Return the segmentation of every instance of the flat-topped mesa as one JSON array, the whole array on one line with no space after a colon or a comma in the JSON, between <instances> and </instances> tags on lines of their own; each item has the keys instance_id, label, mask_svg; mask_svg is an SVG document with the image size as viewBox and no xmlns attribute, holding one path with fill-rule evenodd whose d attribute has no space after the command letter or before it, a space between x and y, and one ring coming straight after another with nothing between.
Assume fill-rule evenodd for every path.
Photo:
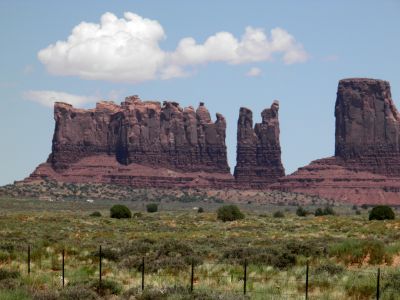
<instances>
[{"instance_id":1,"label":"flat-topped mesa","mask_svg":"<svg viewBox=\"0 0 400 300\"><path fill-rule=\"evenodd\" d=\"M54 114L56 125L53 140L52 153L48 160L54 169L60 171L67 168L70 164L78 162L82 158L95 155L108 155L115 156L119 163L126 165L134 163L173 169L179 169L189 172L196 172L200 171L211 172L229 173L229 167L227 161L225 139L226 123L222 115L217 114L217 120L212 122L209 114L203 103L196 111L191 107L182 109L177 102L166 101L162 104L154 101L141 101L138 96L130 96L119 106L112 102L101 102L97 104L95 109L77 109L68 104L60 103L55 103Z\"/></svg>"},{"instance_id":2,"label":"flat-topped mesa","mask_svg":"<svg viewBox=\"0 0 400 300\"><path fill-rule=\"evenodd\" d=\"M236 181L240 186L255 188L265 188L270 184L277 181L277 179L285 175L283 166L281 160L281 151L279 137L280 132L278 115L279 107L279 102L275 100L269 109L265 109L261 114L262 118L262 122L257 124L253 127L252 111L245 107L240 108L238 123L237 140L237 162L234 174Z\"/></svg>"},{"instance_id":3,"label":"flat-topped mesa","mask_svg":"<svg viewBox=\"0 0 400 300\"><path fill-rule=\"evenodd\" d=\"M392 100L389 81L361 78L353 78L339 81L335 110L336 123L335 146L335 156L346 161L346 165L352 169L366 171L388 175L400 175L400 151L399 147L400 129L400 118L396 108Z\"/></svg>"}]
</instances>

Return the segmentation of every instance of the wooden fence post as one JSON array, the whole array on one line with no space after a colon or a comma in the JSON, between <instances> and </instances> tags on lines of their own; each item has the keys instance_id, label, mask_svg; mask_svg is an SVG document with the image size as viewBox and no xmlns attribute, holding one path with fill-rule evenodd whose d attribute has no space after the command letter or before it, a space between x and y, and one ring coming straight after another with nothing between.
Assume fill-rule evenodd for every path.
<instances>
[{"instance_id":1,"label":"wooden fence post","mask_svg":"<svg viewBox=\"0 0 400 300\"><path fill-rule=\"evenodd\" d=\"M191 282L190 291L192 294L194 287L194 261L192 258L191 267Z\"/></svg>"},{"instance_id":2,"label":"wooden fence post","mask_svg":"<svg viewBox=\"0 0 400 300\"><path fill-rule=\"evenodd\" d=\"M31 265L30 267L31 261L31 248L29 244L28 247L28 274L30 274L31 270Z\"/></svg>"},{"instance_id":3,"label":"wooden fence post","mask_svg":"<svg viewBox=\"0 0 400 300\"><path fill-rule=\"evenodd\" d=\"M144 284L145 268L145 260L143 256L142 261L142 279L141 286L143 292L144 289Z\"/></svg>"},{"instance_id":4,"label":"wooden fence post","mask_svg":"<svg viewBox=\"0 0 400 300\"><path fill-rule=\"evenodd\" d=\"M309 279L309 263L307 260L306 271L306 280L305 295L305 299L308 300L308 295Z\"/></svg>"},{"instance_id":5,"label":"wooden fence post","mask_svg":"<svg viewBox=\"0 0 400 300\"><path fill-rule=\"evenodd\" d=\"M100 244L99 249L99 292L101 291L102 285L102 247Z\"/></svg>"},{"instance_id":6,"label":"wooden fence post","mask_svg":"<svg viewBox=\"0 0 400 300\"><path fill-rule=\"evenodd\" d=\"M64 289L65 283L65 249L63 249L62 252L62 285Z\"/></svg>"},{"instance_id":7,"label":"wooden fence post","mask_svg":"<svg viewBox=\"0 0 400 300\"><path fill-rule=\"evenodd\" d=\"M247 283L247 259L245 259L244 264L244 284L243 289L244 295L246 295Z\"/></svg>"},{"instance_id":8,"label":"wooden fence post","mask_svg":"<svg viewBox=\"0 0 400 300\"><path fill-rule=\"evenodd\" d=\"M376 295L376 299L379 300L380 298L380 268L378 268L377 277L377 284Z\"/></svg>"}]
</instances>

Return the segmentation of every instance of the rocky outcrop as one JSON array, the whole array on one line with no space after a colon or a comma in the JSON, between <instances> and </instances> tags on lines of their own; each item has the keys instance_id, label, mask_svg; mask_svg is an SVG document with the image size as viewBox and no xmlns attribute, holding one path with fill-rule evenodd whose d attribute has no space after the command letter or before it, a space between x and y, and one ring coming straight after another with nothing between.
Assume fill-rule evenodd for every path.
<instances>
[{"instance_id":1,"label":"rocky outcrop","mask_svg":"<svg viewBox=\"0 0 400 300\"><path fill-rule=\"evenodd\" d=\"M281 162L281 151L279 139L280 130L279 129L279 121L278 117L279 105L279 101L274 101L270 108L264 110L261 114L262 118L262 122L257 124L253 127L252 111L243 107L240 110L238 122L237 141L237 164L235 168L234 175L237 183L241 186L247 186L253 188L265 188L270 184L277 181L278 178L284 176L284 169Z\"/></svg>"},{"instance_id":2,"label":"rocky outcrop","mask_svg":"<svg viewBox=\"0 0 400 300\"><path fill-rule=\"evenodd\" d=\"M216 174L217 179L232 181L233 179L229 171L225 141L226 123L225 119L221 114L217 114L215 123L211 119L210 114L202 102L196 111L192 107L182 108L175 102L166 101L163 103L151 101L141 101L137 96L128 97L119 105L112 102L99 102L94 109L77 109L66 103L55 103L54 116L56 124L53 139L52 151L46 164L41 165L30 177L30 179L55 178L59 180L77 182L114 182L136 186L148 186L159 180L162 186L174 187L174 183L194 180L198 179L200 175L213 181ZM170 173L161 171L161 169L170 171Z\"/></svg>"},{"instance_id":3,"label":"rocky outcrop","mask_svg":"<svg viewBox=\"0 0 400 300\"><path fill-rule=\"evenodd\" d=\"M126 165L133 163L189 171L202 171L228 173L229 169L227 162L225 139L226 122L223 116L218 113L216 122L212 122L210 114L202 102L196 112L192 107L182 109L177 102L166 102L162 103L149 101L143 102L136 96L125 98L120 106L110 102L104 102L98 103L95 109L84 110L73 108L70 104L60 103L55 103L55 118L56 124L53 142L52 153L48 160L56 170L68 168L69 164L76 162L85 157L96 155L114 155L119 163Z\"/></svg>"},{"instance_id":4,"label":"rocky outcrop","mask_svg":"<svg viewBox=\"0 0 400 300\"><path fill-rule=\"evenodd\" d=\"M309 165L284 178L280 179L279 183L271 187L286 191L293 191L356 203L398 203L400 188L400 150L399 146L400 130L400 118L391 97L390 86L387 81L359 78L341 80L339 83L335 108L336 125L335 142L335 156L330 158L322 159L313 162Z\"/></svg>"}]
</instances>

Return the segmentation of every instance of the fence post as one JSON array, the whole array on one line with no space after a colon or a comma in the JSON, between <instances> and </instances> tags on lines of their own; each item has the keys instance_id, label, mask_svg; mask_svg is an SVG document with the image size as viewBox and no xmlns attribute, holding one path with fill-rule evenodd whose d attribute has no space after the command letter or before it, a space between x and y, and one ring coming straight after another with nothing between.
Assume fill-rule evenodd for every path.
<instances>
[{"instance_id":1,"label":"fence post","mask_svg":"<svg viewBox=\"0 0 400 300\"><path fill-rule=\"evenodd\" d=\"M193 292L194 284L194 261L192 258L191 267L191 281L190 292Z\"/></svg>"},{"instance_id":2,"label":"fence post","mask_svg":"<svg viewBox=\"0 0 400 300\"><path fill-rule=\"evenodd\" d=\"M308 300L308 295L309 279L309 261L307 261L306 268L306 280L305 295L305 299Z\"/></svg>"},{"instance_id":3,"label":"fence post","mask_svg":"<svg viewBox=\"0 0 400 300\"><path fill-rule=\"evenodd\" d=\"M102 247L100 244L99 249L99 292L101 291L102 283Z\"/></svg>"},{"instance_id":4,"label":"fence post","mask_svg":"<svg viewBox=\"0 0 400 300\"><path fill-rule=\"evenodd\" d=\"M380 268L378 268L377 277L377 286L376 295L376 299L379 300L380 298Z\"/></svg>"},{"instance_id":5,"label":"fence post","mask_svg":"<svg viewBox=\"0 0 400 300\"><path fill-rule=\"evenodd\" d=\"M247 259L245 259L244 264L244 284L243 289L244 295L246 295L247 279Z\"/></svg>"},{"instance_id":6,"label":"fence post","mask_svg":"<svg viewBox=\"0 0 400 300\"><path fill-rule=\"evenodd\" d=\"M144 284L145 268L145 260L143 256L142 259L142 279L141 286L143 292L144 289Z\"/></svg>"},{"instance_id":7,"label":"fence post","mask_svg":"<svg viewBox=\"0 0 400 300\"><path fill-rule=\"evenodd\" d=\"M65 283L65 249L63 249L62 252L62 285L64 289Z\"/></svg>"},{"instance_id":8,"label":"fence post","mask_svg":"<svg viewBox=\"0 0 400 300\"><path fill-rule=\"evenodd\" d=\"M31 248L29 244L28 246L28 275L30 274L31 270L30 264L31 262Z\"/></svg>"}]
</instances>

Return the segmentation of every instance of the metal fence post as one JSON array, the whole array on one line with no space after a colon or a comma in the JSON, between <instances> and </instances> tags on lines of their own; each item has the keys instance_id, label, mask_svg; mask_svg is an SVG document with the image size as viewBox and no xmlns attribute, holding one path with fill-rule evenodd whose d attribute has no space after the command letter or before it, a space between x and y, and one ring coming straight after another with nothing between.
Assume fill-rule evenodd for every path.
<instances>
[{"instance_id":1,"label":"metal fence post","mask_svg":"<svg viewBox=\"0 0 400 300\"><path fill-rule=\"evenodd\" d=\"M243 289L244 295L246 295L247 281L247 259L245 259L244 264L244 284Z\"/></svg>"},{"instance_id":2,"label":"metal fence post","mask_svg":"<svg viewBox=\"0 0 400 300\"><path fill-rule=\"evenodd\" d=\"M305 295L305 299L308 300L308 295L309 279L309 263L307 260L306 269L306 280Z\"/></svg>"},{"instance_id":3,"label":"metal fence post","mask_svg":"<svg viewBox=\"0 0 400 300\"><path fill-rule=\"evenodd\" d=\"M29 244L28 247L28 274L30 274L31 270L31 265L30 267L31 259L31 248Z\"/></svg>"},{"instance_id":4,"label":"metal fence post","mask_svg":"<svg viewBox=\"0 0 400 300\"><path fill-rule=\"evenodd\" d=\"M379 300L380 298L380 268L378 268L377 277L377 286L376 295L376 299Z\"/></svg>"},{"instance_id":5,"label":"metal fence post","mask_svg":"<svg viewBox=\"0 0 400 300\"><path fill-rule=\"evenodd\" d=\"M102 283L102 247L100 244L99 249L99 291L101 291Z\"/></svg>"},{"instance_id":6,"label":"metal fence post","mask_svg":"<svg viewBox=\"0 0 400 300\"><path fill-rule=\"evenodd\" d=\"M64 288L65 284L65 249L63 249L62 252L62 285Z\"/></svg>"},{"instance_id":7,"label":"metal fence post","mask_svg":"<svg viewBox=\"0 0 400 300\"><path fill-rule=\"evenodd\" d=\"M193 292L194 284L194 261L192 258L191 267L191 281L190 292Z\"/></svg>"},{"instance_id":8,"label":"metal fence post","mask_svg":"<svg viewBox=\"0 0 400 300\"><path fill-rule=\"evenodd\" d=\"M143 292L144 289L144 284L145 268L145 260L143 256L142 259L142 279L141 286Z\"/></svg>"}]
</instances>

